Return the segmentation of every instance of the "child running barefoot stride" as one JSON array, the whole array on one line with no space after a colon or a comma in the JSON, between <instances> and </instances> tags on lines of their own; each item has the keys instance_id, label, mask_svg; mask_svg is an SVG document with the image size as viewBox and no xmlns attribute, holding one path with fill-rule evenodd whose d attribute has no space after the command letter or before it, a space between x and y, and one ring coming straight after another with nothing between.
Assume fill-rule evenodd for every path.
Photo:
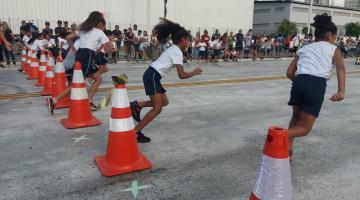
<instances>
[{"instance_id":1,"label":"child running barefoot stride","mask_svg":"<svg viewBox=\"0 0 360 200\"><path fill-rule=\"evenodd\" d=\"M151 141L151 139L143 135L141 131L147 125L156 117L169 102L169 101L166 95L166 91L161 84L160 80L166 76L168 72L175 68L176 68L180 79L186 79L202 73L202 69L197 68L190 72L185 72L183 65L183 52L188 47L191 36L187 30L186 30L178 24L162 18L160 23L154 27L154 32L159 42L163 43L167 42L168 37L171 37L173 45L166 49L157 60L153 62L143 75L143 81L146 93L150 98L150 100L141 102L135 101L130 103L134 120L139 122L135 128L137 135L137 139L139 143L146 143ZM152 109L146 114L142 120L140 120L140 113L141 109L146 107L152 107Z\"/></svg>"},{"instance_id":2,"label":"child running barefoot stride","mask_svg":"<svg viewBox=\"0 0 360 200\"><path fill-rule=\"evenodd\" d=\"M319 115L324 98L326 87L326 83L331 77L331 72L334 65L336 66L338 85L338 91L329 99L334 102L341 101L345 98L345 69L341 50L337 48L334 44L336 40L337 27L332 21L331 17L326 14L318 15L314 18L315 22L311 25L315 28L315 35L316 39L314 43L305 46L298 50L295 57L288 68L287 75L288 78L293 81L290 100L288 104L293 107L293 113L289 125L289 132L288 130L289 139L290 159L291 157L293 144L295 137L299 137L306 136L311 130L316 119Z\"/></svg>"}]
</instances>

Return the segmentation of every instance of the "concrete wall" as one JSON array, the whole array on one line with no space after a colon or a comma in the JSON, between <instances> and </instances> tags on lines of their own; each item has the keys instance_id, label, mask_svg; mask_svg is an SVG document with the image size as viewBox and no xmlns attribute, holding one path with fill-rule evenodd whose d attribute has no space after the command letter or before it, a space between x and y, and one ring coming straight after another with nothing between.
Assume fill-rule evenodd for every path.
<instances>
[{"instance_id":1,"label":"concrete wall","mask_svg":"<svg viewBox=\"0 0 360 200\"><path fill-rule=\"evenodd\" d=\"M46 20L50 21L53 28L56 24L56 19L69 20L69 24L74 23L81 23L88 15L91 11L96 10L104 12L109 25L112 29L116 24L120 25L121 29L126 28L132 24L137 23L140 29L151 29L158 21L159 17L163 17L163 0L59 0L0 0L0 19L10 22L11 27L17 33L20 22L24 19L28 20L33 19L39 24L41 29ZM167 18L180 23L193 31L207 29L211 32L218 27L222 32L227 30L236 31L240 28L245 29L252 28L252 22L253 8L254 4L253 0L226 0L226 3L218 6L214 6L214 0L168 0L168 13Z\"/></svg>"},{"instance_id":2,"label":"concrete wall","mask_svg":"<svg viewBox=\"0 0 360 200\"><path fill-rule=\"evenodd\" d=\"M302 28L307 26L308 19L309 15L309 5L300 3L284 3L268 2L260 3L256 2L254 8L254 33L263 33L270 34L276 32L277 26L283 19L287 19L297 24L298 31L301 32ZM327 13L333 17L333 21L338 26L339 32L337 32L341 35L345 34L345 24L352 22L360 22L360 11L351 10L338 8L339 7L313 6L313 10L311 18L311 23L314 16L318 14ZM276 12L274 8L281 7L281 6L285 8L282 12ZM258 9L259 10L263 10L268 9L271 11L268 13L259 13ZM262 24L267 24L268 28L260 26Z\"/></svg>"}]
</instances>

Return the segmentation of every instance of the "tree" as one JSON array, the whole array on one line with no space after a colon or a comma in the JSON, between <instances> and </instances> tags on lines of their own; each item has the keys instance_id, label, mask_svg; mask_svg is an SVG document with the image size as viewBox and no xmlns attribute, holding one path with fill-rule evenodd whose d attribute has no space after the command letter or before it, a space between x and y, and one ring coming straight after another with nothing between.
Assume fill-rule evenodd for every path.
<instances>
[{"instance_id":1,"label":"tree","mask_svg":"<svg viewBox=\"0 0 360 200\"><path fill-rule=\"evenodd\" d=\"M350 23L347 23L345 26L345 34L348 36L358 37L360 34L360 23L358 22L354 23L354 22Z\"/></svg>"},{"instance_id":2,"label":"tree","mask_svg":"<svg viewBox=\"0 0 360 200\"><path fill-rule=\"evenodd\" d=\"M303 27L301 31L302 34L307 35L308 33L308 27ZM310 33L312 33L312 29L310 26Z\"/></svg>"},{"instance_id":3,"label":"tree","mask_svg":"<svg viewBox=\"0 0 360 200\"><path fill-rule=\"evenodd\" d=\"M292 32L297 32L297 27L295 23L289 21L289 20L286 19L282 21L278 27L278 34L287 35L288 35Z\"/></svg>"}]
</instances>

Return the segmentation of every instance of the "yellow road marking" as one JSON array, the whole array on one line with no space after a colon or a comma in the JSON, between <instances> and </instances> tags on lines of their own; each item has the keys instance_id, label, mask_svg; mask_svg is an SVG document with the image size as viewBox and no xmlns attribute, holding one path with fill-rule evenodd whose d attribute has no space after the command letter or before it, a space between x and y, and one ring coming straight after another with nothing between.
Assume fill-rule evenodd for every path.
<instances>
[{"instance_id":1,"label":"yellow road marking","mask_svg":"<svg viewBox=\"0 0 360 200\"><path fill-rule=\"evenodd\" d=\"M169 88L185 87L198 86L219 85L224 84L247 83L250 82L269 81L278 80L283 80L287 79L286 76L265 76L261 77L250 77L235 79L230 79L210 80L200 81L188 82L166 83L163 84L164 87ZM0 100L12 99L16 99L32 97L37 97L41 96L39 92L34 92L32 93L21 93L1 94L0 96ZM134 86L127 86L128 90L142 90L145 88L141 85L138 85ZM108 92L114 87L107 87L105 88L100 88L99 87L98 92ZM348 74L355 74L360 73L360 70L353 70L355 71L350 71L346 73Z\"/></svg>"}]
</instances>

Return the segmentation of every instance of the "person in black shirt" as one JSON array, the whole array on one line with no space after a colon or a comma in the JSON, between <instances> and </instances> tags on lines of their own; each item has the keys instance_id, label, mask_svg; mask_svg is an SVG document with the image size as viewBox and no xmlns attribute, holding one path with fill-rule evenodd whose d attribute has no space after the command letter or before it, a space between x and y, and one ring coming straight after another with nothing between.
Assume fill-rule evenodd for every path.
<instances>
[{"instance_id":1,"label":"person in black shirt","mask_svg":"<svg viewBox=\"0 0 360 200\"><path fill-rule=\"evenodd\" d=\"M20 32L20 36L22 39L25 34L25 30L27 27L26 21L24 20L21 21Z\"/></svg>"},{"instance_id":2,"label":"person in black shirt","mask_svg":"<svg viewBox=\"0 0 360 200\"><path fill-rule=\"evenodd\" d=\"M68 22L66 21L64 21L64 27L63 27L66 32L71 32L71 31L68 26Z\"/></svg>"},{"instance_id":3,"label":"person in black shirt","mask_svg":"<svg viewBox=\"0 0 360 200\"><path fill-rule=\"evenodd\" d=\"M57 36L61 35L59 34L62 33L64 31L64 27L62 27L62 22L63 21L59 20L58 19L57 24L58 25L55 29L55 35Z\"/></svg>"},{"instance_id":4,"label":"person in black shirt","mask_svg":"<svg viewBox=\"0 0 360 200\"><path fill-rule=\"evenodd\" d=\"M236 44L235 49L238 53L240 59L241 53L243 50L244 34L243 36L242 30L238 30L240 31L236 34L235 38L236 36Z\"/></svg>"},{"instance_id":5,"label":"person in black shirt","mask_svg":"<svg viewBox=\"0 0 360 200\"><path fill-rule=\"evenodd\" d=\"M113 34L116 38L116 49L118 49L118 51L114 52L113 51L113 55L115 55L116 56L115 61L116 63L119 59L119 52L121 45L122 33L120 29L119 30L119 25L116 25L114 30L112 32Z\"/></svg>"},{"instance_id":6,"label":"person in black shirt","mask_svg":"<svg viewBox=\"0 0 360 200\"><path fill-rule=\"evenodd\" d=\"M42 31L42 32L46 32L48 34L53 35L53 29L50 28L50 24L47 20L45 23L45 27Z\"/></svg>"},{"instance_id":7,"label":"person in black shirt","mask_svg":"<svg viewBox=\"0 0 360 200\"><path fill-rule=\"evenodd\" d=\"M9 43L13 43L14 39L14 34L13 36L12 30L11 30L6 22L2 22L1 24L3 29L5 38ZM10 58L14 65L16 64L15 59L14 53L13 52L11 48L10 50L4 47L4 53L7 60L7 64L10 65Z\"/></svg>"}]
</instances>

